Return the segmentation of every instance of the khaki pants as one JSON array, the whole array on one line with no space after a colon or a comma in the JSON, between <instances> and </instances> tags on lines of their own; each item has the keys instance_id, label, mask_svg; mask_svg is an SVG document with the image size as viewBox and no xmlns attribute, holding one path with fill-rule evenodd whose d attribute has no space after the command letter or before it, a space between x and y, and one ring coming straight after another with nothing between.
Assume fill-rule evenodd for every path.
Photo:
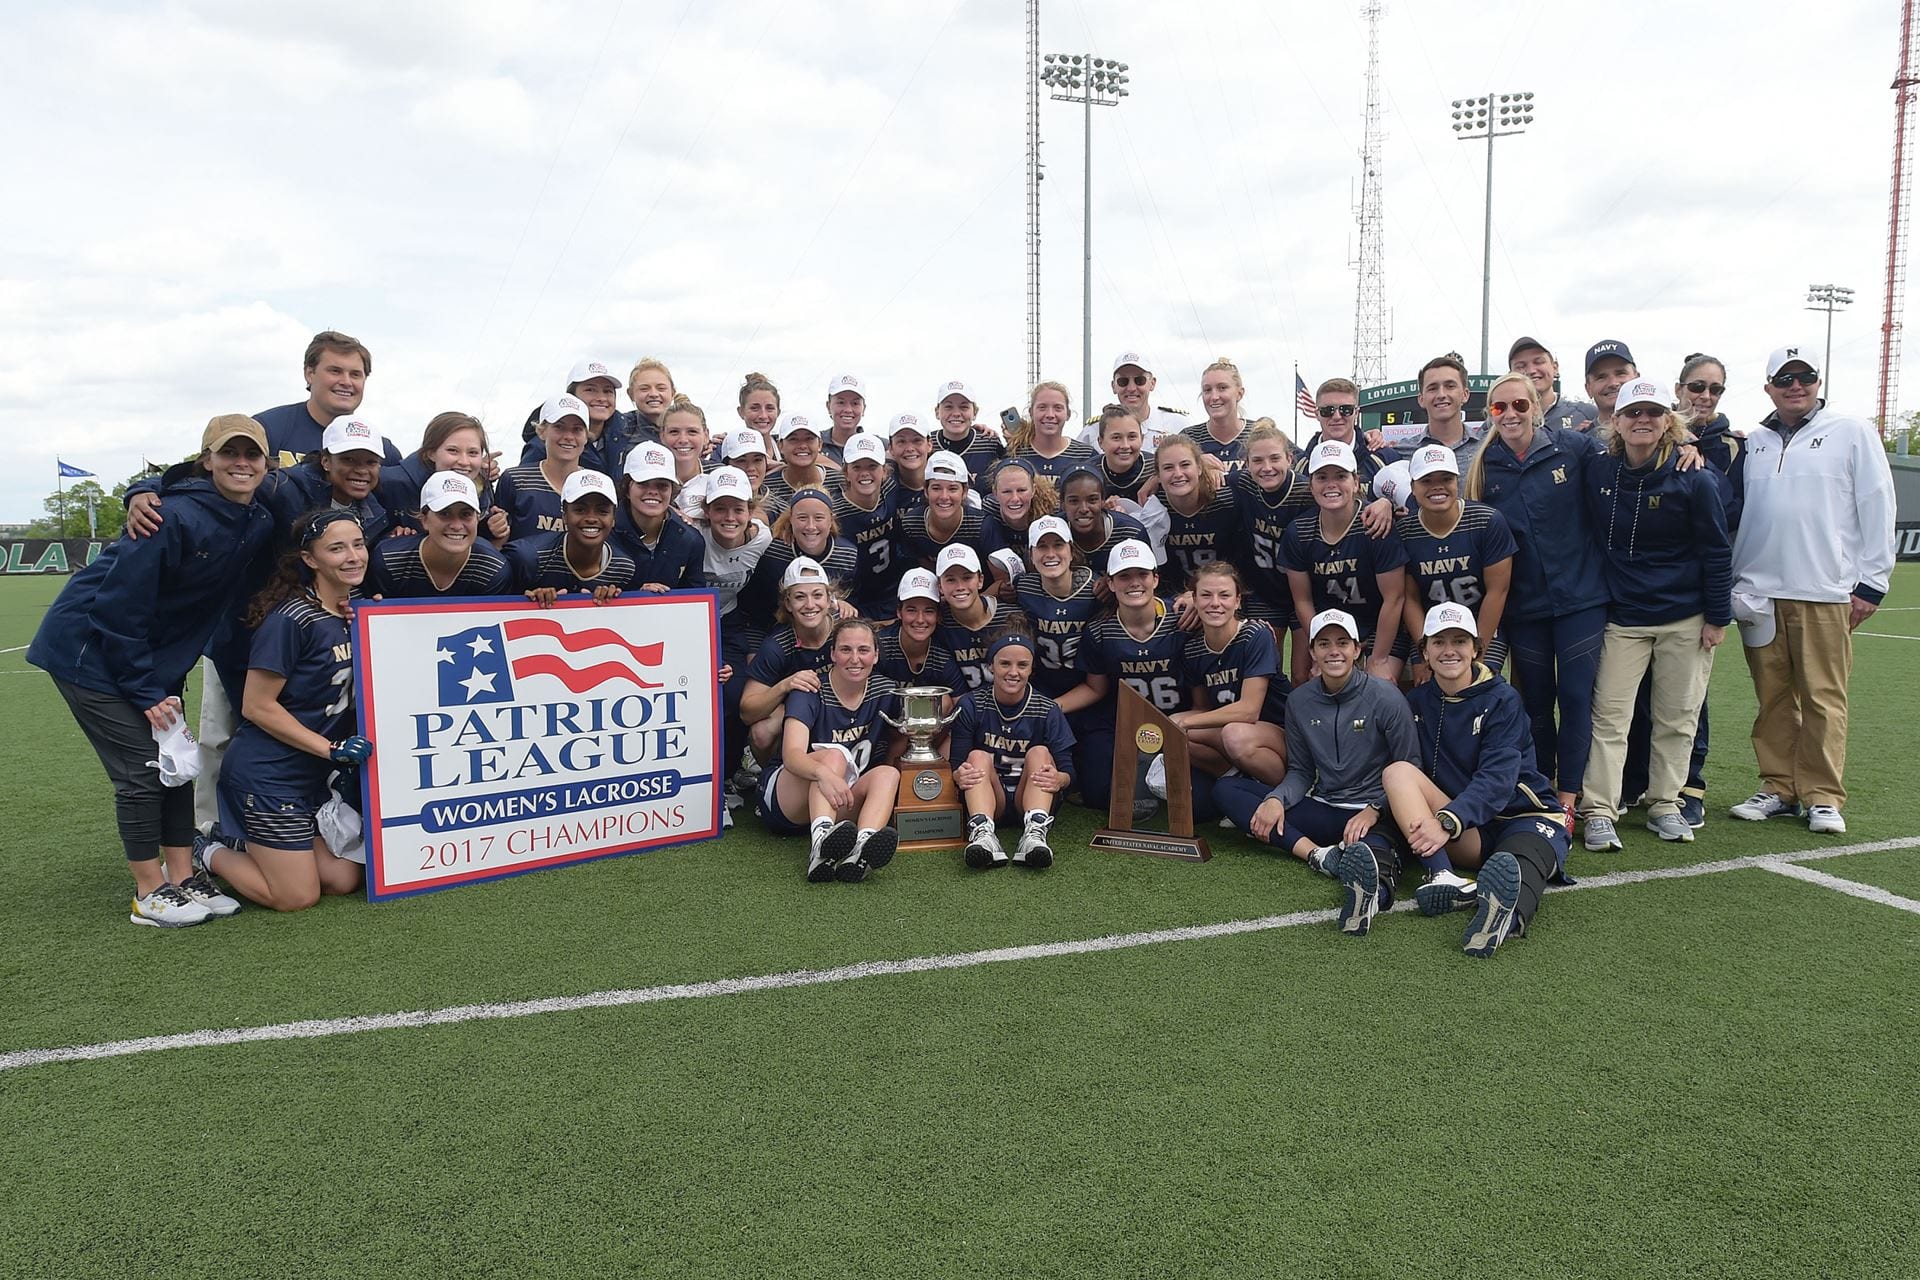
<instances>
[{"instance_id":1,"label":"khaki pants","mask_svg":"<svg viewBox=\"0 0 1920 1280\"><path fill-rule=\"evenodd\" d=\"M1775 600L1776 632L1769 645L1744 649L1759 704L1751 738L1763 789L1791 802L1842 807L1847 797L1843 782L1848 724L1848 689L1852 660L1849 603Z\"/></svg>"},{"instance_id":2,"label":"khaki pants","mask_svg":"<svg viewBox=\"0 0 1920 1280\"><path fill-rule=\"evenodd\" d=\"M1652 729L1647 796L1650 818L1678 811L1678 796L1685 783L1701 704L1705 700L1714 654L1699 644L1704 615L1655 626L1607 625L1595 684L1592 719L1593 739L1582 789L1587 815L1618 819L1626 747L1640 681L1652 666Z\"/></svg>"},{"instance_id":3,"label":"khaki pants","mask_svg":"<svg viewBox=\"0 0 1920 1280\"><path fill-rule=\"evenodd\" d=\"M223 685L210 659L202 657L201 665L201 701L197 736L200 744L201 772L194 782L194 807L195 827L203 834L210 832L218 820L217 786L225 750L237 728L239 710L231 705Z\"/></svg>"}]
</instances>

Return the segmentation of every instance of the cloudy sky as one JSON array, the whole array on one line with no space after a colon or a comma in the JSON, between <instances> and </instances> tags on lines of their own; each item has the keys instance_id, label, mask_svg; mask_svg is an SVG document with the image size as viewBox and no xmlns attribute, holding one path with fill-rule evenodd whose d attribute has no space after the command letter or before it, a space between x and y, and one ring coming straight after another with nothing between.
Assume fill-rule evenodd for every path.
<instances>
[{"instance_id":1,"label":"cloudy sky","mask_svg":"<svg viewBox=\"0 0 1920 1280\"><path fill-rule=\"evenodd\" d=\"M209 416L303 399L299 357L315 329L344 328L375 351L364 415L409 448L435 411L465 408L508 435L578 358L664 357L684 391L729 422L741 374L760 369L808 408L843 369L870 380L870 417L929 407L939 380L974 382L988 415L1024 397L1024 24L1016 0L545 0L90 3L8 4L0 18L0 97L14 182L0 212L0 521L30 519L53 487L55 454L115 481L149 458L185 456ZM1761 415L1760 359L1780 341L1821 341L1823 318L1802 310L1809 282L1853 285L1860 303L1836 322L1830 384L1839 405L1873 412L1899 7L1893 0L1747 4L1398 0L1384 19L1386 253L1394 377L1449 348L1478 353L1483 148L1452 139L1448 100L1489 89L1537 93L1533 131L1497 144L1492 328L1496 358L1519 331L1542 336L1569 367L1600 336L1628 340L1644 370L1668 377L1694 348L1728 359L1736 423ZM1134 96L1093 118L1094 361L1136 345L1158 357L1161 402L1191 407L1203 365L1222 354L1241 364L1251 410L1287 419L1294 362L1310 382L1350 370L1354 303L1352 195L1362 128L1365 31L1357 3L1045 1L1041 47L1126 59ZM1044 374L1080 386L1082 114L1044 99Z\"/></svg>"}]
</instances>

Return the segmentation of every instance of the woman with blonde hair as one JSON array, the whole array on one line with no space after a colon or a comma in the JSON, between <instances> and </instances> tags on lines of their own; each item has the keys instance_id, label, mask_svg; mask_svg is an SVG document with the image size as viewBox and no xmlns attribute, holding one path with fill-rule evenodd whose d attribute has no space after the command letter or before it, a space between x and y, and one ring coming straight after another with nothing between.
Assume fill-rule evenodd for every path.
<instances>
[{"instance_id":1,"label":"woman with blonde hair","mask_svg":"<svg viewBox=\"0 0 1920 1280\"><path fill-rule=\"evenodd\" d=\"M1635 378L1620 389L1606 452L1585 467L1581 491L1611 597L1593 698L1593 738L1584 791L1584 845L1594 851L1622 847L1616 833L1624 757L1637 689L1650 667L1653 683L1647 827L1666 841L1692 842L1694 832L1680 811L1679 799L1715 652L1731 619L1731 544L1725 512L1726 482L1712 469L1680 470L1678 452L1690 436L1686 422L1668 407L1666 393L1653 379Z\"/></svg>"},{"instance_id":2,"label":"woman with blonde hair","mask_svg":"<svg viewBox=\"0 0 1920 1280\"><path fill-rule=\"evenodd\" d=\"M626 389L634 408L628 416L627 433L629 446L648 440L658 440L663 416L677 397L677 390L670 370L659 359L650 356L643 358L634 365L629 375Z\"/></svg>"},{"instance_id":3,"label":"woman with blonde hair","mask_svg":"<svg viewBox=\"0 0 1920 1280\"><path fill-rule=\"evenodd\" d=\"M1010 425L1006 435L1007 457L1025 459L1034 473L1057 484L1075 468L1092 464L1099 455L1092 446L1066 434L1071 415L1070 394L1063 383L1046 380L1036 385L1031 394L1027 416Z\"/></svg>"},{"instance_id":4,"label":"woman with blonde hair","mask_svg":"<svg viewBox=\"0 0 1920 1280\"><path fill-rule=\"evenodd\" d=\"M1203 372L1199 396L1208 420L1186 428L1182 434L1196 443L1209 457L1217 459L1227 471L1239 470L1246 463L1246 436L1253 425L1239 414L1245 389L1237 366L1223 357L1213 362Z\"/></svg>"}]
</instances>

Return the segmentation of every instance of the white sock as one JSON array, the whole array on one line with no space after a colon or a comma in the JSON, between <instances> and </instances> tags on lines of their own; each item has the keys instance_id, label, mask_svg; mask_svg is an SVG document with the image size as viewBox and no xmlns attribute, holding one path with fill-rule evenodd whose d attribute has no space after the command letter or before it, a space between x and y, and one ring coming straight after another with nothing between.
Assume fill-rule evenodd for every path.
<instances>
[{"instance_id":1,"label":"white sock","mask_svg":"<svg viewBox=\"0 0 1920 1280\"><path fill-rule=\"evenodd\" d=\"M1052 820L1052 815L1045 811L1037 809L1029 809L1025 816L1025 825L1030 828L1036 828L1044 831L1050 824Z\"/></svg>"},{"instance_id":2,"label":"white sock","mask_svg":"<svg viewBox=\"0 0 1920 1280\"><path fill-rule=\"evenodd\" d=\"M863 848L869 837L874 834L876 828L858 828L853 849L854 854L858 854Z\"/></svg>"}]
</instances>

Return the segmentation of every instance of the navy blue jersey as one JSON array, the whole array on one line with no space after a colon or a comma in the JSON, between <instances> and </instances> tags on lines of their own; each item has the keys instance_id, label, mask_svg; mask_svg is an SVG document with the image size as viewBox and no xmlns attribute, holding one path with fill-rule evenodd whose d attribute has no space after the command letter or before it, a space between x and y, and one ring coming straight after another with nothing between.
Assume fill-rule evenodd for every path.
<instances>
[{"instance_id":1,"label":"navy blue jersey","mask_svg":"<svg viewBox=\"0 0 1920 1280\"><path fill-rule=\"evenodd\" d=\"M1185 634L1180 631L1172 611L1160 609L1150 634L1142 641L1129 633L1116 615L1110 614L1094 619L1082 637L1080 652L1082 670L1088 675L1105 675L1115 682L1125 682L1158 709L1166 713L1188 708L1189 681L1185 678L1183 662ZM1108 723L1114 713L1111 699L1099 704Z\"/></svg>"},{"instance_id":2,"label":"navy blue jersey","mask_svg":"<svg viewBox=\"0 0 1920 1280\"><path fill-rule=\"evenodd\" d=\"M1228 472L1238 471L1245 466L1247 452L1246 439L1253 425L1248 420L1242 419L1240 429L1231 441L1223 443L1213 437L1208 423L1202 422L1186 427L1180 434L1195 442L1204 453L1219 460Z\"/></svg>"},{"instance_id":3,"label":"navy blue jersey","mask_svg":"<svg viewBox=\"0 0 1920 1280\"><path fill-rule=\"evenodd\" d=\"M566 555L566 533L548 533L509 543L505 549L505 555L513 571L515 589L521 591L550 587L559 591L593 591L605 585L625 591L637 581L635 561L614 548L610 539L602 545L598 572L592 577L582 577L568 561Z\"/></svg>"},{"instance_id":4,"label":"navy blue jersey","mask_svg":"<svg viewBox=\"0 0 1920 1280\"><path fill-rule=\"evenodd\" d=\"M1486 593L1486 571L1488 566L1510 561L1518 549L1504 515L1481 502L1467 501L1454 529L1443 538L1427 530L1419 513L1399 517L1393 531L1406 550L1410 589L1425 608L1450 601L1477 611Z\"/></svg>"},{"instance_id":5,"label":"navy blue jersey","mask_svg":"<svg viewBox=\"0 0 1920 1280\"><path fill-rule=\"evenodd\" d=\"M1100 456L1097 450L1090 445L1077 440L1069 440L1062 452L1050 458L1029 449L1009 456L1017 457L1033 468L1036 474L1051 479L1057 488L1073 470L1097 466Z\"/></svg>"},{"instance_id":6,"label":"navy blue jersey","mask_svg":"<svg viewBox=\"0 0 1920 1280\"><path fill-rule=\"evenodd\" d=\"M950 690L957 695L966 692L969 686L951 652L940 643L938 633L930 640L927 653L917 664L907 658L902 645L901 635L897 626L882 629L878 636L878 657L876 671L903 687L938 687Z\"/></svg>"},{"instance_id":7,"label":"navy blue jersey","mask_svg":"<svg viewBox=\"0 0 1920 1280\"><path fill-rule=\"evenodd\" d=\"M817 462L815 468L819 475L819 480L796 486L787 480L781 467L771 467L765 477L764 488L770 503L775 503L782 509L790 505L793 493L807 489L814 489L827 493L837 477L833 471ZM703 466L703 471L711 469Z\"/></svg>"},{"instance_id":8,"label":"navy blue jersey","mask_svg":"<svg viewBox=\"0 0 1920 1280\"><path fill-rule=\"evenodd\" d=\"M781 596L779 584L787 568L800 553L791 541L775 538L768 543L737 597L736 610L750 623L772 619ZM856 581L858 569L858 553L850 542L835 537L824 555L810 557L820 564L834 590L850 592Z\"/></svg>"},{"instance_id":9,"label":"navy blue jersey","mask_svg":"<svg viewBox=\"0 0 1920 1280\"><path fill-rule=\"evenodd\" d=\"M563 505L560 494L547 479L541 467L537 465L511 467L501 473L495 487L494 504L507 512L510 526L509 541L541 533L564 531Z\"/></svg>"},{"instance_id":10,"label":"navy blue jersey","mask_svg":"<svg viewBox=\"0 0 1920 1280\"><path fill-rule=\"evenodd\" d=\"M669 512L655 538L650 543L641 533L624 504L617 514L610 545L633 563L633 582L659 583L671 590L704 587L707 583L705 573L706 544L699 530L675 512Z\"/></svg>"},{"instance_id":11,"label":"navy blue jersey","mask_svg":"<svg viewBox=\"0 0 1920 1280\"><path fill-rule=\"evenodd\" d=\"M1289 525L1304 512L1314 509L1309 483L1303 475L1288 471L1282 483L1270 494L1261 490L1251 474L1244 470L1233 474L1229 483L1239 509L1245 540L1230 558L1244 577L1243 614L1269 621L1281 629L1290 625L1292 612L1291 592L1279 551Z\"/></svg>"},{"instance_id":12,"label":"navy blue jersey","mask_svg":"<svg viewBox=\"0 0 1920 1280\"><path fill-rule=\"evenodd\" d=\"M1211 500L1191 516L1183 516L1167 504L1169 527L1165 540L1166 560L1162 588L1174 594L1189 589L1193 573L1203 564L1220 559L1236 561L1241 557L1245 538L1236 501L1230 487L1223 483Z\"/></svg>"},{"instance_id":13,"label":"navy blue jersey","mask_svg":"<svg viewBox=\"0 0 1920 1280\"><path fill-rule=\"evenodd\" d=\"M983 487L986 476L996 462L1005 456L1005 445L999 437L978 426L973 426L965 438L957 440L948 436L943 426L931 438L930 448L934 451L946 450L957 455L964 461L970 477L976 487Z\"/></svg>"},{"instance_id":14,"label":"navy blue jersey","mask_svg":"<svg viewBox=\"0 0 1920 1280\"><path fill-rule=\"evenodd\" d=\"M857 553L857 565L852 586L854 598L864 606L869 602L883 605L892 602L903 570L896 562L894 539L898 514L895 485L883 484L875 506L871 511L858 505L842 490L835 490L832 507L841 537L853 545ZM887 617L892 615L893 608L885 609Z\"/></svg>"},{"instance_id":15,"label":"navy blue jersey","mask_svg":"<svg viewBox=\"0 0 1920 1280\"><path fill-rule=\"evenodd\" d=\"M1357 509L1348 530L1336 544L1327 544L1320 535L1318 509L1302 515L1289 526L1282 544L1282 559L1287 569L1308 574L1314 612L1337 609L1350 613L1368 637L1377 629L1382 601L1377 577L1406 565L1407 552L1393 532L1377 540L1366 534ZM1399 618L1387 620L1397 631ZM1304 626L1308 620L1298 618L1297 625Z\"/></svg>"},{"instance_id":16,"label":"navy blue jersey","mask_svg":"<svg viewBox=\"0 0 1920 1280\"><path fill-rule=\"evenodd\" d=\"M1106 576L1108 559L1113 548L1122 541L1134 540L1151 545L1150 537L1142 523L1130 515L1114 512L1102 512L1102 518L1106 532L1097 547L1088 548L1076 533L1074 542L1086 558L1087 565L1098 578Z\"/></svg>"},{"instance_id":17,"label":"navy blue jersey","mask_svg":"<svg viewBox=\"0 0 1920 1280\"><path fill-rule=\"evenodd\" d=\"M942 549L949 545L965 545L974 548L984 565L990 552L1002 545L997 536L989 531L984 513L971 505L965 507L957 530L949 537L937 540L928 530L928 512L924 505L900 511L895 528L896 559L903 568L917 565L932 570Z\"/></svg>"},{"instance_id":18,"label":"navy blue jersey","mask_svg":"<svg viewBox=\"0 0 1920 1280\"><path fill-rule=\"evenodd\" d=\"M421 549L425 541L423 536L388 538L371 550L365 592L388 599L504 595L513 590L512 572L506 558L490 544L476 537L470 544L466 561L446 586L435 582L423 563Z\"/></svg>"},{"instance_id":19,"label":"navy blue jersey","mask_svg":"<svg viewBox=\"0 0 1920 1280\"><path fill-rule=\"evenodd\" d=\"M831 648L824 637L817 648L806 647L799 642L792 625L782 625L773 630L761 644L745 671L748 678L770 687L804 669L824 673L831 663Z\"/></svg>"},{"instance_id":20,"label":"navy blue jersey","mask_svg":"<svg viewBox=\"0 0 1920 1280\"><path fill-rule=\"evenodd\" d=\"M352 634L348 619L336 617L305 594L286 600L269 612L254 632L248 667L284 676L285 682L277 701L304 727L333 743L355 732ZM329 761L280 741L258 725L242 720L222 761L223 781L229 781L235 790L290 798L308 796L322 787L335 766Z\"/></svg>"},{"instance_id":21,"label":"navy blue jersey","mask_svg":"<svg viewBox=\"0 0 1920 1280\"><path fill-rule=\"evenodd\" d=\"M1183 666L1186 679L1212 707L1226 706L1240 699L1242 682L1248 678L1266 677L1269 681L1258 718L1274 724L1284 724L1285 703L1292 686L1279 669L1278 650L1274 630L1264 621L1244 620L1224 648L1216 653L1209 645L1203 631L1188 632L1183 654Z\"/></svg>"},{"instance_id":22,"label":"navy blue jersey","mask_svg":"<svg viewBox=\"0 0 1920 1280\"><path fill-rule=\"evenodd\" d=\"M1112 471L1104 457L1095 469L1101 480L1104 493L1108 496L1117 496L1132 502L1139 502L1139 491L1153 475L1149 457L1144 453L1137 457L1131 467L1119 472Z\"/></svg>"},{"instance_id":23,"label":"navy blue jersey","mask_svg":"<svg viewBox=\"0 0 1920 1280\"><path fill-rule=\"evenodd\" d=\"M1084 682L1084 674L1079 665L1079 647L1085 631L1100 606L1093 589L1094 573L1083 567L1072 570L1069 593L1063 599L1050 594L1037 570L1019 574L1014 583L1018 605L1033 627L1032 635L1038 647L1032 680L1035 686L1050 697L1056 697Z\"/></svg>"},{"instance_id":24,"label":"navy blue jersey","mask_svg":"<svg viewBox=\"0 0 1920 1280\"><path fill-rule=\"evenodd\" d=\"M1350 444L1354 452L1363 494L1371 494L1374 478L1381 470L1395 462L1403 460L1403 455L1395 448L1384 446L1376 450L1366 445L1365 434L1361 433ZM1305 480L1306 470L1312 451L1323 439L1322 433L1317 432L1300 449L1293 468ZM1462 463L1463 476L1466 464Z\"/></svg>"},{"instance_id":25,"label":"navy blue jersey","mask_svg":"<svg viewBox=\"0 0 1920 1280\"><path fill-rule=\"evenodd\" d=\"M1066 718L1052 699L1030 688L1023 702L1010 708L999 703L992 688L974 690L962 702L950 734L950 760L958 765L974 750L986 751L992 758L996 774L1005 785L1014 786L1023 774L1026 752L1037 746L1049 750L1056 768L1065 773L1073 768L1071 751L1075 740Z\"/></svg>"},{"instance_id":26,"label":"navy blue jersey","mask_svg":"<svg viewBox=\"0 0 1920 1280\"><path fill-rule=\"evenodd\" d=\"M810 751L828 745L839 745L852 755L858 772L865 773L872 764L886 760L886 744L890 728L881 717L881 711L894 710L896 686L891 680L877 673L870 676L860 700L851 706L842 701L827 672L823 671L818 694L795 689L785 697L785 717L788 722L799 721L807 726Z\"/></svg>"},{"instance_id":27,"label":"navy blue jersey","mask_svg":"<svg viewBox=\"0 0 1920 1280\"><path fill-rule=\"evenodd\" d=\"M956 620L944 604L940 607L940 621L935 634L937 642L952 653L967 688L978 688L991 684L989 647L992 640L1007 629L1026 630L1023 617L1018 610L1001 607L993 597L987 595L988 616L979 627L969 627Z\"/></svg>"},{"instance_id":28,"label":"navy blue jersey","mask_svg":"<svg viewBox=\"0 0 1920 1280\"><path fill-rule=\"evenodd\" d=\"M332 420L322 422L314 418L308 402L302 401L274 407L251 415L267 434L269 456L276 458L281 467L293 465L321 448L325 430ZM402 459L391 439L384 442L383 462L390 464L397 463Z\"/></svg>"}]
</instances>

